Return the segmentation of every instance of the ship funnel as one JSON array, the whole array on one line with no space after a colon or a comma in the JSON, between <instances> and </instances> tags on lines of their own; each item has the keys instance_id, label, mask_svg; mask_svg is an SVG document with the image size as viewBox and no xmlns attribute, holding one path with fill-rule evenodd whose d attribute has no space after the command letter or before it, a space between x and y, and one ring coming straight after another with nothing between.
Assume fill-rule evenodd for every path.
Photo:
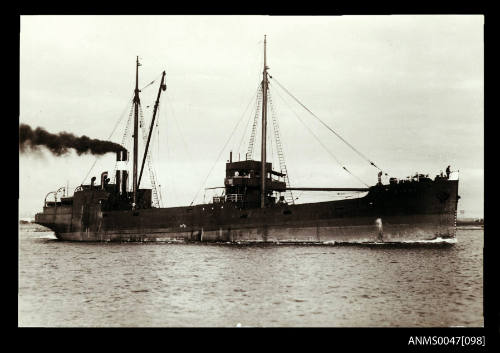
<instances>
[{"instance_id":1,"label":"ship funnel","mask_svg":"<svg viewBox=\"0 0 500 353\"><path fill-rule=\"evenodd\" d=\"M116 155L117 167L115 178L116 180L116 189L119 194L125 194L127 191L128 173L126 169L126 163L128 159L128 153L125 149L121 151L117 151Z\"/></svg>"},{"instance_id":2,"label":"ship funnel","mask_svg":"<svg viewBox=\"0 0 500 353\"><path fill-rule=\"evenodd\" d=\"M125 194L127 192L128 180L128 172L127 170L123 170L122 173L122 188L121 192Z\"/></svg>"},{"instance_id":3,"label":"ship funnel","mask_svg":"<svg viewBox=\"0 0 500 353\"><path fill-rule=\"evenodd\" d=\"M127 151L125 150L121 150L116 152L116 161L127 161L128 155Z\"/></svg>"},{"instance_id":4,"label":"ship funnel","mask_svg":"<svg viewBox=\"0 0 500 353\"><path fill-rule=\"evenodd\" d=\"M115 174L116 180L116 187L117 191L119 194L123 194L127 192L128 175L128 171L126 170L116 170L116 176Z\"/></svg>"}]
</instances>

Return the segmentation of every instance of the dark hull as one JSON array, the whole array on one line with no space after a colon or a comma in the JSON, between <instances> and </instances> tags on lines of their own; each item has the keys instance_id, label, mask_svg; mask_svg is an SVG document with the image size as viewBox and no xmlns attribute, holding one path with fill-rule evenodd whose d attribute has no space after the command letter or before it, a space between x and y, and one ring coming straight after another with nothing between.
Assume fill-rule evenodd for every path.
<instances>
[{"instance_id":1,"label":"dark hull","mask_svg":"<svg viewBox=\"0 0 500 353\"><path fill-rule=\"evenodd\" d=\"M294 205L277 205L263 209L242 209L231 203L197 205L190 207L156 208L116 211L102 211L100 202L93 202L98 199L99 192L76 197L73 205L56 207L45 207L44 212L36 215L35 222L53 230L58 239L76 241L191 241L214 242L274 242L287 243L400 242L442 239L454 239L456 230L456 220L458 181L443 180L424 183L417 182L394 185L381 185L372 187L366 196L354 199Z\"/></svg>"}]
</instances>

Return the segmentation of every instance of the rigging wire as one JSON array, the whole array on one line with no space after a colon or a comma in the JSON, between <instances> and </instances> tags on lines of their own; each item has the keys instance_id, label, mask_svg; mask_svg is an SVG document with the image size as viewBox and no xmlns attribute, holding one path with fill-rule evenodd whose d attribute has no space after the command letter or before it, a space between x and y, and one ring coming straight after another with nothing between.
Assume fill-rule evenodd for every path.
<instances>
[{"instance_id":1,"label":"rigging wire","mask_svg":"<svg viewBox=\"0 0 500 353\"><path fill-rule=\"evenodd\" d=\"M253 95L252 98L249 102L244 112L233 129L228 139L225 143L218 156L215 162L212 166L198 191L190 204L190 206L193 204L197 197L199 193L205 184L223 153L234 134L241 121L242 121L250 105L253 101Z\"/></svg>"},{"instance_id":2,"label":"rigging wire","mask_svg":"<svg viewBox=\"0 0 500 353\"><path fill-rule=\"evenodd\" d=\"M262 110L263 98L262 83L260 83L259 86L257 93L255 113L252 126L251 134L249 140L247 151L245 157L245 159L253 159L253 156L255 140L257 131L257 127L259 122L259 116Z\"/></svg>"},{"instance_id":3,"label":"rigging wire","mask_svg":"<svg viewBox=\"0 0 500 353\"><path fill-rule=\"evenodd\" d=\"M166 166L166 170L169 171L169 164L171 161L171 141L169 138L169 126L172 125L166 118L165 121L165 132L166 130L164 141L164 146ZM165 187L167 195L169 200L178 200L175 186L172 189L171 187L174 183L171 181L175 180L175 176L171 175L173 174L168 172L165 175ZM168 94L165 94L165 100L168 104ZM171 111L170 117L174 117L172 109ZM167 104L167 108L169 107Z\"/></svg>"},{"instance_id":4,"label":"rigging wire","mask_svg":"<svg viewBox=\"0 0 500 353\"><path fill-rule=\"evenodd\" d=\"M157 157L159 160L159 141L160 143L159 136L159 128L160 112L161 104L159 104L157 110L157 116L158 116L155 122L155 124L157 132L157 140L156 140L158 148L157 149ZM157 190L158 194L159 203L159 207L163 207L163 200L161 192L161 185L158 184ZM151 154L153 154L153 146L151 146ZM151 143L155 142L154 141L154 136L152 136L152 140ZM155 169L154 173L156 177L157 173ZM151 167L154 168L154 166Z\"/></svg>"},{"instance_id":5,"label":"rigging wire","mask_svg":"<svg viewBox=\"0 0 500 353\"><path fill-rule=\"evenodd\" d=\"M242 145L245 138L245 132L247 131L252 115L250 114L246 125L244 130L243 131L242 138L241 136L240 142L237 149L238 154L240 154L241 148Z\"/></svg>"},{"instance_id":6,"label":"rigging wire","mask_svg":"<svg viewBox=\"0 0 500 353\"><path fill-rule=\"evenodd\" d=\"M110 140L122 120L124 116L126 111L133 99L133 94L132 96L128 101L124 109L120 115L112 131L107 140ZM83 184L95 166L99 157L102 157L99 155L97 156L96 156L94 161L92 165L83 179L81 183L82 186Z\"/></svg>"},{"instance_id":7,"label":"rigging wire","mask_svg":"<svg viewBox=\"0 0 500 353\"><path fill-rule=\"evenodd\" d=\"M242 137L239 144L237 152L240 153L240 150L246 134L246 132L250 123L250 121L253 115L257 116L259 112L259 107L260 105L258 103L259 95L261 88L260 84L259 82L259 87L252 100L253 103L254 99L256 101L255 106L255 110L251 111L251 113L249 116L246 127L243 131ZM250 137L251 141L252 137ZM245 159L246 161L246 157L245 155Z\"/></svg>"},{"instance_id":8,"label":"rigging wire","mask_svg":"<svg viewBox=\"0 0 500 353\"><path fill-rule=\"evenodd\" d=\"M129 117L125 126L125 129L122 138L121 144L127 151L127 157L128 157L128 150L130 149L129 145L125 146L126 139L129 134L130 126L132 121L133 116L134 106L132 103L130 107ZM117 182L116 181L116 172L118 165L118 161L116 161L113 170L113 183ZM128 162L128 158L127 158L127 162Z\"/></svg>"},{"instance_id":9,"label":"rigging wire","mask_svg":"<svg viewBox=\"0 0 500 353\"><path fill-rule=\"evenodd\" d=\"M267 143L266 144L266 148L269 144L270 148L271 161L272 165L276 166L274 153L273 144L274 139L272 137L270 133L266 134ZM266 154L267 156L267 152L266 150Z\"/></svg>"},{"instance_id":10,"label":"rigging wire","mask_svg":"<svg viewBox=\"0 0 500 353\"><path fill-rule=\"evenodd\" d=\"M154 80L152 81L148 84L140 89L140 91L142 91L146 88L152 85L157 80Z\"/></svg>"},{"instance_id":11,"label":"rigging wire","mask_svg":"<svg viewBox=\"0 0 500 353\"><path fill-rule=\"evenodd\" d=\"M240 153L241 147L245 138L246 132L248 129L249 124L253 114L253 111L251 111L251 113L248 118L247 123L245 127L245 129L243 129L243 133L238 146L237 152ZM252 99L256 99L257 93L254 98Z\"/></svg>"},{"instance_id":12,"label":"rigging wire","mask_svg":"<svg viewBox=\"0 0 500 353\"><path fill-rule=\"evenodd\" d=\"M151 185L153 190L153 195L156 200L155 200L158 207L163 207L163 198L161 192L161 184L156 185L158 180L157 179L157 173L154 165L152 160L153 158L153 151L155 140L155 135L151 135L151 139L150 142L151 148L148 152L146 158L148 166L150 178ZM160 141L159 130L158 125L159 127L160 112L161 104L159 104L157 108L157 118L155 124L157 128L157 144L158 156L159 154L159 145ZM146 145L146 124L145 124L142 110L142 106L140 105L140 109L141 117L140 124L142 128L143 134L144 142ZM163 74L163 72L152 81L141 89L141 91L155 83ZM151 121L148 132L155 127L153 125L152 127L153 121Z\"/></svg>"},{"instance_id":13,"label":"rigging wire","mask_svg":"<svg viewBox=\"0 0 500 353\"><path fill-rule=\"evenodd\" d=\"M173 97L172 93L165 95L165 103L166 107L165 113L166 117L167 109L171 114L169 116L173 118L173 123L169 122L170 129L164 128L167 132L165 139L165 143L167 154L167 161L170 161L172 156L177 156L177 154L172 151L171 145L169 145L168 131L172 131L174 133L174 125L177 132L174 136L180 136L187 160L194 166L194 159L188 144L187 145L186 139L183 133L175 113ZM176 188L172 188L171 191L174 200L179 200ZM165 182L169 185L172 184L167 181ZM165 118L165 124L168 122ZM167 176L169 175L167 172Z\"/></svg>"},{"instance_id":14,"label":"rigging wire","mask_svg":"<svg viewBox=\"0 0 500 353\"><path fill-rule=\"evenodd\" d=\"M171 101L168 94L165 99L168 108L170 108L172 119L173 117L174 124L170 123L170 127L175 126L176 132L177 130L177 135L181 137L181 140L184 147L185 152L191 165L194 165L194 159L188 144L178 122L175 112L173 102L173 98ZM169 144L168 133L167 133L165 138L167 147L167 160L170 161L174 159L177 154L176 154L172 143ZM180 198L176 187L172 187L171 190L174 200L181 200L182 196ZM171 178L171 185L175 185L175 178ZM173 129L168 130L173 132Z\"/></svg>"},{"instance_id":15,"label":"rigging wire","mask_svg":"<svg viewBox=\"0 0 500 353\"><path fill-rule=\"evenodd\" d=\"M286 165L283 145L281 141L278 118L275 108L275 104L273 103L273 99L271 94L271 90L269 90L268 95L269 104L271 109L272 122L273 126L274 137L279 164L281 172L285 174L284 179L287 187L291 187L290 186L289 174ZM293 194L291 190L287 190L285 193L285 200L290 203L294 204Z\"/></svg>"},{"instance_id":16,"label":"rigging wire","mask_svg":"<svg viewBox=\"0 0 500 353\"><path fill-rule=\"evenodd\" d=\"M132 94L131 98L128 100L126 105L123 111L120 115L111 133L107 139L108 140L110 140L113 135L121 122L130 103L134 102L133 101L134 94ZM97 155L95 159L81 183L82 186L83 184L95 166L98 160L101 156ZM148 87L154 83L162 74L161 74L157 77L147 85L142 88L141 90L142 90ZM124 140L123 142L122 140L122 146L123 144Z\"/></svg>"},{"instance_id":17,"label":"rigging wire","mask_svg":"<svg viewBox=\"0 0 500 353\"><path fill-rule=\"evenodd\" d=\"M163 75L161 74L159 75L153 80L148 84L139 90L141 91L150 86Z\"/></svg>"},{"instance_id":18,"label":"rigging wire","mask_svg":"<svg viewBox=\"0 0 500 353\"><path fill-rule=\"evenodd\" d=\"M152 190L153 198L153 202L155 206L160 207L160 202L157 191L156 182L156 173L153 166L151 154L150 149L144 157L145 158L148 166L148 168ZM151 128L152 121L148 130L145 122L141 104L139 104L139 120L141 129L143 136L144 149L147 142L147 133Z\"/></svg>"},{"instance_id":19,"label":"rigging wire","mask_svg":"<svg viewBox=\"0 0 500 353\"><path fill-rule=\"evenodd\" d=\"M281 88L289 95L300 105L321 123L330 131L333 133L346 144L354 151L360 156L367 161L373 166L380 171L383 171L378 166L367 157L358 150L352 145L348 142L322 120L310 110L303 104L289 91L281 84L280 83L277 79L270 76L270 78L274 80L279 86Z\"/></svg>"},{"instance_id":20,"label":"rigging wire","mask_svg":"<svg viewBox=\"0 0 500 353\"><path fill-rule=\"evenodd\" d=\"M257 91L254 97L255 101L255 107L252 111L247 122L246 128L243 131L242 137L238 146L238 153L240 154L242 144L245 139L247 129L250 123L251 117L254 116L253 126L252 131L250 135L248 148L246 153L243 150L245 161L249 156L249 159L252 159L253 149L254 139L255 141L256 128L258 120L258 116L260 112L261 108L262 98L262 79L259 78L257 83L258 87ZM255 72L252 76L260 76L263 65L264 59L264 54L260 48L263 41L259 40L256 44L258 55L251 55L254 57L253 64L250 66L254 68Z\"/></svg>"},{"instance_id":21,"label":"rigging wire","mask_svg":"<svg viewBox=\"0 0 500 353\"><path fill-rule=\"evenodd\" d=\"M160 157L160 134L159 123L161 115L160 112L160 108L163 101L161 101L159 106L158 108L159 112L158 113L158 117L156 121L157 141L157 145L156 143L157 149L157 156L158 160L160 160L159 155ZM160 207L164 207L163 206L162 185L160 184L158 184L159 197L160 201Z\"/></svg>"},{"instance_id":22,"label":"rigging wire","mask_svg":"<svg viewBox=\"0 0 500 353\"><path fill-rule=\"evenodd\" d=\"M160 154L160 143L161 141L160 136L160 132L159 123L161 119L161 115L162 114L158 113L158 117L156 122L157 140L157 156L161 155ZM162 105L165 106L164 100L163 100L159 102L161 103L160 104L158 108L159 112ZM166 125L166 121L165 119L165 123ZM160 110L163 111L163 110L164 109ZM167 114L165 113L164 113L165 115ZM163 121L162 124L163 126Z\"/></svg>"},{"instance_id":23,"label":"rigging wire","mask_svg":"<svg viewBox=\"0 0 500 353\"><path fill-rule=\"evenodd\" d=\"M320 144L329 154L330 156L334 158L337 163L348 173L366 186L368 187L369 185L345 167L341 161L334 155L312 131L304 122L300 117L290 106L282 96L275 90L277 94L281 99L288 107L294 114L298 119L306 128L311 134Z\"/></svg>"},{"instance_id":24,"label":"rigging wire","mask_svg":"<svg viewBox=\"0 0 500 353\"><path fill-rule=\"evenodd\" d=\"M193 160L192 155L186 142L184 135L181 130L177 119L175 113L174 109L173 104L174 103L170 102L169 96L167 93L165 96L166 106L167 104L167 109L170 109L171 115L174 121L176 130L180 136L185 149L188 157L191 161L192 162Z\"/></svg>"}]
</instances>

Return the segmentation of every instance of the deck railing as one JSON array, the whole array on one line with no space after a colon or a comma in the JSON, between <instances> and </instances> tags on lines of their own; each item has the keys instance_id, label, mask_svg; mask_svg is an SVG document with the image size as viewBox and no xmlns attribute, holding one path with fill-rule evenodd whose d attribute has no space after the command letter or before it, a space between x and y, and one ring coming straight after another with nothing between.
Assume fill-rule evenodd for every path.
<instances>
[{"instance_id":1,"label":"deck railing","mask_svg":"<svg viewBox=\"0 0 500 353\"><path fill-rule=\"evenodd\" d=\"M226 197L226 201L235 202L239 202L243 201L243 194L228 194Z\"/></svg>"}]
</instances>

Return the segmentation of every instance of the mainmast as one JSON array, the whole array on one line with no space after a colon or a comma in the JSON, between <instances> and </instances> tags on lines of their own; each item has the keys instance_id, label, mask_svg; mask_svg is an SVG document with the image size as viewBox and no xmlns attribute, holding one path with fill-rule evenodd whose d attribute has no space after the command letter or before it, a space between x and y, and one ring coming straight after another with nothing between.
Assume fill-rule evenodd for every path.
<instances>
[{"instance_id":1,"label":"mainmast","mask_svg":"<svg viewBox=\"0 0 500 353\"><path fill-rule=\"evenodd\" d=\"M268 69L266 61L266 34L264 37L264 67L263 71L262 92L263 95L262 100L262 132L261 155L261 208L265 208L266 194L266 139L267 117L267 92L268 86L267 69Z\"/></svg>"},{"instance_id":2,"label":"mainmast","mask_svg":"<svg viewBox=\"0 0 500 353\"><path fill-rule=\"evenodd\" d=\"M137 177L138 155L138 112L140 101L139 94L140 90L138 88L138 67L141 65L138 60L138 56L137 55L136 66L136 83L133 102L134 106L134 129L133 138L134 142L133 149L133 201L132 208L135 209L137 202Z\"/></svg>"}]
</instances>

